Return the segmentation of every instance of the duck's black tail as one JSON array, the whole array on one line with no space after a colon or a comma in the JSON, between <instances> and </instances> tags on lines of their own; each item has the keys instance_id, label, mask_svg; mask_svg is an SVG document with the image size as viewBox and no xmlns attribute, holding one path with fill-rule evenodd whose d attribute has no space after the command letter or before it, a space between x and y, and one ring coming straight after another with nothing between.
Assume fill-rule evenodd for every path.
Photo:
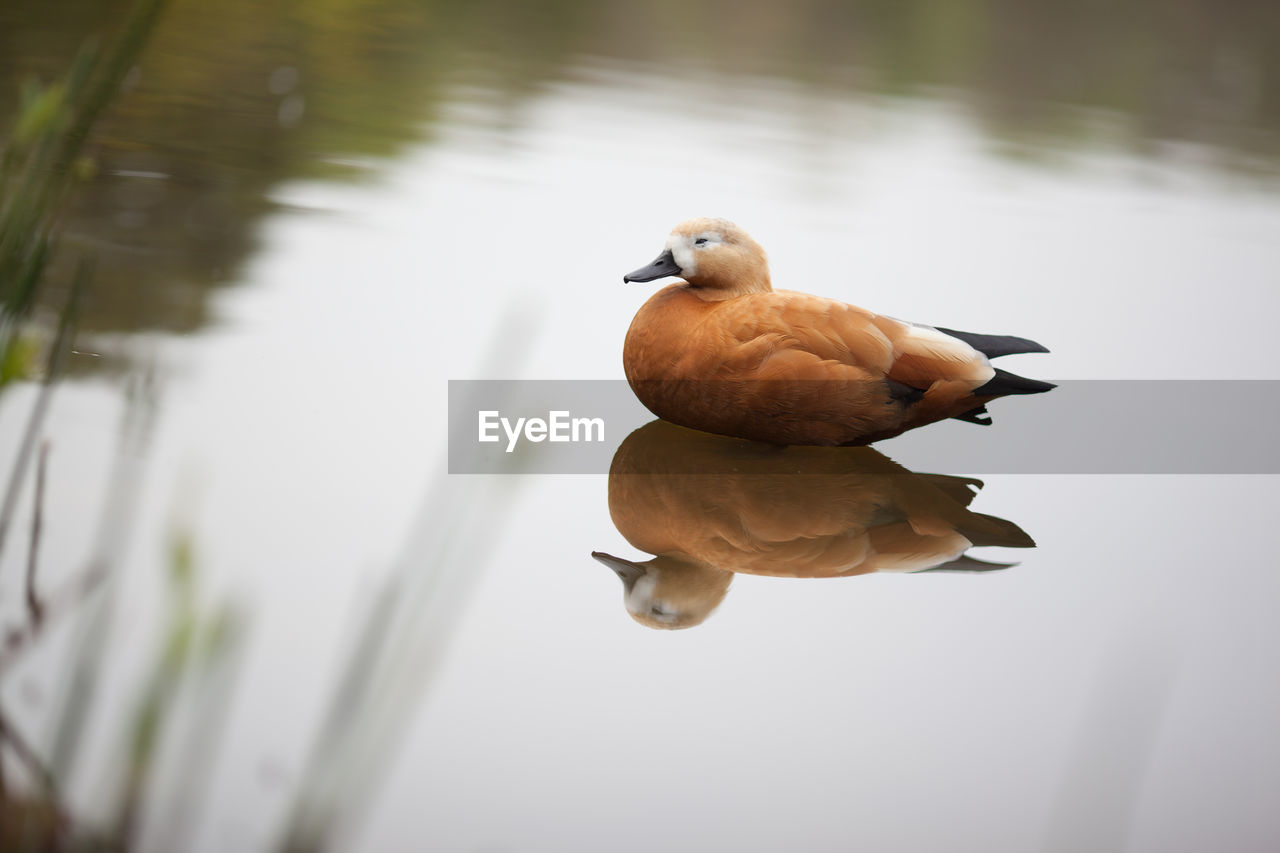
<instances>
[{"instance_id":1,"label":"duck's black tail","mask_svg":"<svg viewBox=\"0 0 1280 853\"><path fill-rule=\"evenodd\" d=\"M1012 354L1035 353L1048 353L1048 349L1037 342L1022 337L971 333L935 326L938 331L962 341L990 359ZM1001 396L1042 393L1057 387L1052 383L1023 377L995 367L995 375L989 381L972 392L974 396ZM990 425L992 420L984 405L977 407L954 417L959 420L982 425Z\"/></svg>"},{"instance_id":2,"label":"duck's black tail","mask_svg":"<svg viewBox=\"0 0 1280 853\"><path fill-rule=\"evenodd\" d=\"M1051 383L1024 377L996 368L994 377L971 393L975 396L999 396L1041 393L1051 390L1057 386Z\"/></svg>"},{"instance_id":3,"label":"duck's black tail","mask_svg":"<svg viewBox=\"0 0 1280 853\"><path fill-rule=\"evenodd\" d=\"M1034 341L1020 337L969 333L935 326L938 331L962 341L990 358L1013 354L1034 353L1048 353L1049 349Z\"/></svg>"},{"instance_id":4,"label":"duck's black tail","mask_svg":"<svg viewBox=\"0 0 1280 853\"><path fill-rule=\"evenodd\" d=\"M996 367L994 377L971 393L976 397L989 396L993 397L1041 393L1051 390L1057 386L1052 383L1020 376ZM955 419L981 425L991 425L992 419L984 404L963 413L952 417Z\"/></svg>"}]
</instances>

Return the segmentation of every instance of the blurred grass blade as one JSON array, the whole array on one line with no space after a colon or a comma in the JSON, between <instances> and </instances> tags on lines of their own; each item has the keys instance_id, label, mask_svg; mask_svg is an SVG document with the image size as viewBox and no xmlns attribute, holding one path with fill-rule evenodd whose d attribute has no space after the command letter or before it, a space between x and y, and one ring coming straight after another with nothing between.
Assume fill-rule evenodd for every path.
<instances>
[{"instance_id":1,"label":"blurred grass blade","mask_svg":"<svg viewBox=\"0 0 1280 853\"><path fill-rule=\"evenodd\" d=\"M379 586L377 598L358 632L358 638L339 673L283 831L279 849L293 853L345 848L345 836L375 797L377 786L386 776L396 742L402 737L444 658L473 585L520 486L520 477L451 477L445 463L432 479L389 578ZM527 351L535 330L529 311L510 310L487 349L483 372L491 373L514 361L517 353Z\"/></svg>"},{"instance_id":2,"label":"blurred grass blade","mask_svg":"<svg viewBox=\"0 0 1280 853\"><path fill-rule=\"evenodd\" d=\"M101 578L105 589L91 601L80 628L74 660L66 670L63 683L59 690L62 700L53 716L51 769L58 778L65 778L71 771L95 694L98 674L106 653L106 641L114 615L116 590L115 571L125 550L138 503L150 432L156 409L155 379L147 372L133 377L130 383L112 470L107 480L98 527L85 574Z\"/></svg>"},{"instance_id":3,"label":"blurred grass blade","mask_svg":"<svg viewBox=\"0 0 1280 853\"><path fill-rule=\"evenodd\" d=\"M20 491L46 416L55 384L63 369L72 341L80 303L92 271L91 263L82 260L78 266L72 288L62 312L57 332L49 352L44 379L31 410L8 479L3 500L0 504L0 555L3 551Z\"/></svg>"}]
</instances>

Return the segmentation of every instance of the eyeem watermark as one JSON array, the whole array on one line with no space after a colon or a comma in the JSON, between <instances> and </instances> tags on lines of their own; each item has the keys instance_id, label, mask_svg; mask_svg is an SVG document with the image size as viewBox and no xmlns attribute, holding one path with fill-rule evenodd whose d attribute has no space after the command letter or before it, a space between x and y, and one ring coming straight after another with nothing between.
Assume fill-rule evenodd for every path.
<instances>
[{"instance_id":1,"label":"eyeem watermark","mask_svg":"<svg viewBox=\"0 0 1280 853\"><path fill-rule=\"evenodd\" d=\"M1280 423L1280 380L1072 380L1047 394L997 400L989 406L996 424L984 427L952 420L929 425L876 444L877 448L911 470L955 474L1280 474L1280 448L1274 424ZM615 449L626 435L653 419L624 379L608 380L450 380L448 394L448 471L453 474L603 474L609 471ZM1230 417L1206 417L1204 412L1230 412Z\"/></svg>"},{"instance_id":2,"label":"eyeem watermark","mask_svg":"<svg viewBox=\"0 0 1280 853\"><path fill-rule=\"evenodd\" d=\"M603 418L572 417L568 410L554 410L549 412L546 420L537 417L516 419L514 424L497 410L480 410L478 414L478 442L497 442L501 440L499 427L507 440L506 453L513 452L522 434L525 439L531 442L603 442L605 438L604 422Z\"/></svg>"}]
</instances>

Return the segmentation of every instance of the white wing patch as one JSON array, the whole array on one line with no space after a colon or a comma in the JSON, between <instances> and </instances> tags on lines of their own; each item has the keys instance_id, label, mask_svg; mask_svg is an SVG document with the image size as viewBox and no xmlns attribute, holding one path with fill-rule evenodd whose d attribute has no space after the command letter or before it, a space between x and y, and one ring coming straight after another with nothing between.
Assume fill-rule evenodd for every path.
<instances>
[{"instance_id":1,"label":"white wing patch","mask_svg":"<svg viewBox=\"0 0 1280 853\"><path fill-rule=\"evenodd\" d=\"M948 535L922 541L920 552L882 555L877 555L877 572L915 572L929 569L957 559L973 546L969 540L960 534L954 532ZM927 549L923 547L926 542L933 547Z\"/></svg>"},{"instance_id":2,"label":"white wing patch","mask_svg":"<svg viewBox=\"0 0 1280 853\"><path fill-rule=\"evenodd\" d=\"M919 324L906 323L905 349L914 353L925 354L938 359L959 362L986 361L986 357L965 342L945 334L932 327Z\"/></svg>"}]
</instances>

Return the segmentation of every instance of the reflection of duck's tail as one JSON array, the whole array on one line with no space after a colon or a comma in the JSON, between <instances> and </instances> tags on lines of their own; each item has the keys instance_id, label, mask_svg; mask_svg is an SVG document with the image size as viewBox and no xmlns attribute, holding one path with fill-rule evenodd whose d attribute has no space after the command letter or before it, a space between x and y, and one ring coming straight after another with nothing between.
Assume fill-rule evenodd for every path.
<instances>
[{"instance_id":1,"label":"reflection of duck's tail","mask_svg":"<svg viewBox=\"0 0 1280 853\"><path fill-rule=\"evenodd\" d=\"M911 475L926 478L930 484L961 506L967 507L984 484L978 479L951 475L933 474Z\"/></svg>"},{"instance_id":2,"label":"reflection of duck's tail","mask_svg":"<svg viewBox=\"0 0 1280 853\"><path fill-rule=\"evenodd\" d=\"M1035 547L1035 541L1016 524L1007 520L983 514L969 512L957 526L957 531L971 542L974 546Z\"/></svg>"},{"instance_id":3,"label":"reflection of duck's tail","mask_svg":"<svg viewBox=\"0 0 1280 853\"><path fill-rule=\"evenodd\" d=\"M982 572L1001 570L1018 565L1018 563L1003 563L981 560L963 555L953 560L931 568L922 570L914 573L921 573L937 571L949 571Z\"/></svg>"}]
</instances>

